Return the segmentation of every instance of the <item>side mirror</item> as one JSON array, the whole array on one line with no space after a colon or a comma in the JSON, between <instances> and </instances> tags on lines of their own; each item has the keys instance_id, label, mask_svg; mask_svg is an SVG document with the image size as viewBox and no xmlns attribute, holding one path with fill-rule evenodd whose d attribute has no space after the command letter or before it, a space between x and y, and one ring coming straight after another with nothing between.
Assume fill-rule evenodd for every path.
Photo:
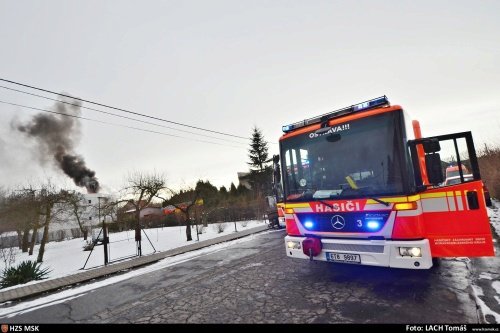
<instances>
[{"instance_id":1,"label":"side mirror","mask_svg":"<svg viewBox=\"0 0 500 333\"><path fill-rule=\"evenodd\" d=\"M272 191L275 197L275 206L276 204L276 200L281 203L283 200L283 189L281 183L281 176L280 159L279 155L273 155L273 172L272 187Z\"/></svg>"},{"instance_id":2,"label":"side mirror","mask_svg":"<svg viewBox=\"0 0 500 333\"><path fill-rule=\"evenodd\" d=\"M444 180L441 164L441 161L439 153L433 153L435 154L431 154L425 155L426 168L428 177L430 183L436 185L442 183Z\"/></svg>"},{"instance_id":3,"label":"side mirror","mask_svg":"<svg viewBox=\"0 0 500 333\"><path fill-rule=\"evenodd\" d=\"M436 153L440 151L440 144L438 139L434 138L430 139L428 139L422 142L425 154L431 154Z\"/></svg>"}]
</instances>

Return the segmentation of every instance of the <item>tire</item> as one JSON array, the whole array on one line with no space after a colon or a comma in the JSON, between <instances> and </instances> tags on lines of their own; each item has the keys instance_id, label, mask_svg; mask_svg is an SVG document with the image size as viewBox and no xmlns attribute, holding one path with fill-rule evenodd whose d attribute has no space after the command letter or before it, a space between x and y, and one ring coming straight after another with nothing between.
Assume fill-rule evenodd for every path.
<instances>
[{"instance_id":1,"label":"tire","mask_svg":"<svg viewBox=\"0 0 500 333\"><path fill-rule=\"evenodd\" d=\"M434 257L432 258L432 262L433 266L431 267L435 268L440 267L441 263L441 262L440 258L436 258Z\"/></svg>"}]
</instances>

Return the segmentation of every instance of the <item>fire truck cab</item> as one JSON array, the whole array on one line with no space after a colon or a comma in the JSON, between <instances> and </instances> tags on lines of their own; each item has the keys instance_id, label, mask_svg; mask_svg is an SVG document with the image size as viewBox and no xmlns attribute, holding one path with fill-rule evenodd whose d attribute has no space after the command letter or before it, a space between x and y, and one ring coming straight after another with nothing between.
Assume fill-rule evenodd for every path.
<instances>
[{"instance_id":1,"label":"fire truck cab","mask_svg":"<svg viewBox=\"0 0 500 333\"><path fill-rule=\"evenodd\" d=\"M283 193L282 207L286 224L285 250L288 256L294 258L401 268L429 269L437 257L494 256L492 238L475 150L471 133L467 132L422 138L418 121L412 121L400 105L392 105L385 96L285 126L280 141L280 162ZM472 177L465 178L461 171L460 183L444 186L445 170L452 160L461 169L470 170Z\"/></svg>"}]
</instances>

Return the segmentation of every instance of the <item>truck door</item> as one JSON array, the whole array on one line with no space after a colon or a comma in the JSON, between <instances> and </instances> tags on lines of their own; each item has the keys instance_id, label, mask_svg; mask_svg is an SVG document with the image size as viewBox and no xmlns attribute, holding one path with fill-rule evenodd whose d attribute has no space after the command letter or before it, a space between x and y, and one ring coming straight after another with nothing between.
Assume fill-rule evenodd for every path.
<instances>
[{"instance_id":1,"label":"truck door","mask_svg":"<svg viewBox=\"0 0 500 333\"><path fill-rule=\"evenodd\" d=\"M408 142L414 170L420 207L422 212L421 219L426 236L429 240L433 257L462 257L493 256L494 254L490 225L486 205L484 191L471 132L458 133L412 140ZM418 154L419 150L424 152L425 166L428 178L428 184L422 180L421 165Z\"/></svg>"}]
</instances>

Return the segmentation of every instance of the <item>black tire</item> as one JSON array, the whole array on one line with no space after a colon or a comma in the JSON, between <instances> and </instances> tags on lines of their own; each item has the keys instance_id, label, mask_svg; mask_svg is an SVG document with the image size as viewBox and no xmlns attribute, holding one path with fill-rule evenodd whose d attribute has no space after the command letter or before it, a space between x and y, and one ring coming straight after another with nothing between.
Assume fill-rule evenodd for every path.
<instances>
[{"instance_id":1,"label":"black tire","mask_svg":"<svg viewBox=\"0 0 500 333\"><path fill-rule=\"evenodd\" d=\"M441 262L440 258L434 258L433 256L432 261L433 266L431 267L440 267L441 263Z\"/></svg>"}]
</instances>

